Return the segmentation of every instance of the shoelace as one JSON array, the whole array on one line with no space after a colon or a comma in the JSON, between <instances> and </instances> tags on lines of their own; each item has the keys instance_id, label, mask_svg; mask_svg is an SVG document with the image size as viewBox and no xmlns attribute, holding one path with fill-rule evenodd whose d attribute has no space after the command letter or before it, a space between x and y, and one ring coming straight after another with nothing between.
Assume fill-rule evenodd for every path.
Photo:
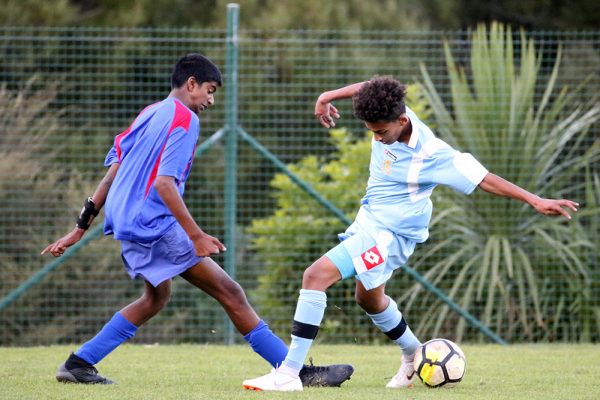
<instances>
[{"instance_id":1,"label":"shoelace","mask_svg":"<svg viewBox=\"0 0 600 400\"><path fill-rule=\"evenodd\" d=\"M309 359L310 365L308 365L305 367L308 371L309 370L317 372L323 372L327 370L328 368L329 367L321 366L314 366L312 357L309 357Z\"/></svg>"},{"instance_id":2,"label":"shoelace","mask_svg":"<svg viewBox=\"0 0 600 400\"><path fill-rule=\"evenodd\" d=\"M85 371L93 375L97 375L98 374L98 370L93 366L86 366L81 368L85 370Z\"/></svg>"}]
</instances>

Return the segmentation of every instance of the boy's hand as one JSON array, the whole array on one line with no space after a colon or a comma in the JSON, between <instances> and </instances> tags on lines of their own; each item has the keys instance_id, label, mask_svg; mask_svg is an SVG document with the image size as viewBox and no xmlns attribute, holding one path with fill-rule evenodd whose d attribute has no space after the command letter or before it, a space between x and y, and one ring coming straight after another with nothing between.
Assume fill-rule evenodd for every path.
<instances>
[{"instance_id":1,"label":"boy's hand","mask_svg":"<svg viewBox=\"0 0 600 400\"><path fill-rule=\"evenodd\" d=\"M315 106L314 114L322 126L326 128L331 128L335 127L335 123L333 118L339 119L340 117L338 110L329 102L325 103L318 99Z\"/></svg>"},{"instance_id":2,"label":"boy's hand","mask_svg":"<svg viewBox=\"0 0 600 400\"><path fill-rule=\"evenodd\" d=\"M195 240L193 242L196 254L197 255L202 257L206 257L212 254L218 254L222 252L226 251L226 247L216 238L203 232L202 236Z\"/></svg>"},{"instance_id":3,"label":"boy's hand","mask_svg":"<svg viewBox=\"0 0 600 400\"><path fill-rule=\"evenodd\" d=\"M539 198L539 200L535 201L532 205L539 213L550 216L553 215L561 215L568 219L571 219L571 215L567 211L566 209L570 209L574 212L577 212L577 207L580 205L574 201L563 199L558 200L554 199L549 199Z\"/></svg>"},{"instance_id":4,"label":"boy's hand","mask_svg":"<svg viewBox=\"0 0 600 400\"><path fill-rule=\"evenodd\" d=\"M55 257L59 257L64 253L66 249L79 241L84 234L85 230L76 227L72 231L48 246L41 252L41 256L49 252Z\"/></svg>"}]
</instances>

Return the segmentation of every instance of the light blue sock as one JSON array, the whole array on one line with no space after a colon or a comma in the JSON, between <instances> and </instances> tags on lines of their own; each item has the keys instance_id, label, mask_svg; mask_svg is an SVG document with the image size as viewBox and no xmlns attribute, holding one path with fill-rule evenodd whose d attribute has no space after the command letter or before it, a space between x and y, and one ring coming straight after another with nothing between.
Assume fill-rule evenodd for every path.
<instances>
[{"instance_id":1,"label":"light blue sock","mask_svg":"<svg viewBox=\"0 0 600 400\"><path fill-rule=\"evenodd\" d=\"M74 354L91 364L95 365L121 344L135 335L138 328L117 312L92 339L82 345Z\"/></svg>"},{"instance_id":2,"label":"light blue sock","mask_svg":"<svg viewBox=\"0 0 600 400\"><path fill-rule=\"evenodd\" d=\"M389 304L385 310L377 314L367 314L372 320L374 324L392 340L399 345L404 355L413 355L420 343L407 324L397 306L396 302L388 296Z\"/></svg>"},{"instance_id":3,"label":"light blue sock","mask_svg":"<svg viewBox=\"0 0 600 400\"><path fill-rule=\"evenodd\" d=\"M324 315L327 299L325 292L313 290L309 290L301 289L294 318L291 336L292 340L288 354L284 360L283 365L294 370L298 371L302 368L309 350L316 336Z\"/></svg>"},{"instance_id":4,"label":"light blue sock","mask_svg":"<svg viewBox=\"0 0 600 400\"><path fill-rule=\"evenodd\" d=\"M270 330L269 326L262 320L260 320L256 327L250 332L243 337L245 339L256 353L257 353L274 367L276 368L281 365L288 352L288 349L284 342Z\"/></svg>"}]
</instances>

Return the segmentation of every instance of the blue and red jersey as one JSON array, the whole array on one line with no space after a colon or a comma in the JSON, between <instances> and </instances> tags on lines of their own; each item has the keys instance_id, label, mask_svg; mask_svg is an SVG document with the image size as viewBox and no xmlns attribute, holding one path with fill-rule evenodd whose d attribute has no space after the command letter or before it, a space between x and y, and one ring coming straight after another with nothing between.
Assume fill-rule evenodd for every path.
<instances>
[{"instance_id":1,"label":"blue and red jersey","mask_svg":"<svg viewBox=\"0 0 600 400\"><path fill-rule=\"evenodd\" d=\"M139 114L131 126L115 138L114 143L106 157L104 165L109 166L116 163L120 165L107 197L105 207L105 235L114 234L116 239L143 242L148 242L158 239L177 222L152 185L157 176L170 176L174 178L180 194L183 196L185 183L190 172L200 128L200 122L197 115L175 98L171 97L147 107Z\"/></svg>"}]
</instances>

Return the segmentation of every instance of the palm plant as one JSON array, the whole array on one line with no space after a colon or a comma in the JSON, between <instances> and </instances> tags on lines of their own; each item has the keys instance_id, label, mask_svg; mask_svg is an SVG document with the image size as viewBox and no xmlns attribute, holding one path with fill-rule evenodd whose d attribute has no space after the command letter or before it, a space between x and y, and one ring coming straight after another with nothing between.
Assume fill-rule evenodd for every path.
<instances>
[{"instance_id":1,"label":"palm plant","mask_svg":"<svg viewBox=\"0 0 600 400\"><path fill-rule=\"evenodd\" d=\"M425 275L504 338L548 339L574 339L591 321L588 313L580 313L591 284L591 272L588 261L596 249L579 217L568 223L539 215L522 203L481 193L466 197L441 188L433 196L438 211L433 217L431 242L414 255L413 267L427 271ZM496 22L487 29L483 24L472 33L469 69L455 63L449 44L445 43L445 55L451 90L451 108L445 105L426 69L422 66L424 92L431 105L439 135L455 148L471 153L491 171L543 197L569 197L585 187L585 171L599 159L599 146L593 146L590 126L600 118L600 105L574 104L572 94L555 86L560 64L560 48L550 75L543 79L540 72L541 54L536 54L534 42L521 32L519 49L513 49L513 31ZM467 332L465 323L450 316L448 309L416 285L403 297L409 307L425 307L431 318L420 325L417 331L435 336L452 331L460 341ZM569 333L558 329L566 323L573 328ZM598 208L587 210L588 215L598 215ZM541 98L535 98L541 86L545 84Z\"/></svg>"}]
</instances>

